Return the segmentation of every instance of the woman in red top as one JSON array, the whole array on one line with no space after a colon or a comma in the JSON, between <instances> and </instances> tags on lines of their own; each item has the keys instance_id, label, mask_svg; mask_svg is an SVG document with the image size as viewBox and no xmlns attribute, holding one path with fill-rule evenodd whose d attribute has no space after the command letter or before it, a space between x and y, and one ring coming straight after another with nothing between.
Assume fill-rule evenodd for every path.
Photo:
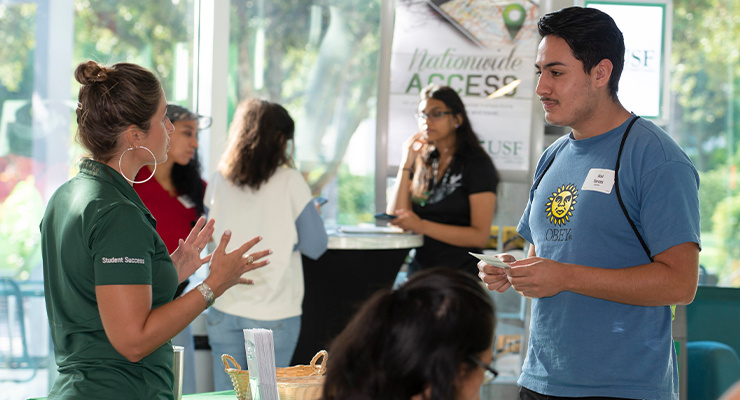
<instances>
[{"instance_id":1,"label":"woman in red top","mask_svg":"<svg viewBox=\"0 0 740 400\"><path fill-rule=\"evenodd\" d=\"M138 183L132 185L157 222L156 229L170 253L174 252L180 241L185 239L199 217L204 214L203 197L205 190L205 182L201 177L197 150L198 146L198 132L209 127L212 119L194 113L186 108L176 104L168 104L166 113L175 128L174 132L170 135L170 147L167 153L167 161L157 165L152 179L148 179L152 174L152 166L143 167L135 178ZM186 329L172 339L173 344L185 347L183 393L195 393L194 352L194 343L190 325ZM188 279L178 286L175 298L181 295L189 283Z\"/></svg>"}]
</instances>

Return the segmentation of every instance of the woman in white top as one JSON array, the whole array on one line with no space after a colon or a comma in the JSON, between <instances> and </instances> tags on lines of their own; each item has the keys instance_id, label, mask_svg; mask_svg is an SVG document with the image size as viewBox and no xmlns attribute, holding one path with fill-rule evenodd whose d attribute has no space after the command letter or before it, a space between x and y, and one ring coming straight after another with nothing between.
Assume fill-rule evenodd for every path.
<instances>
[{"instance_id":1,"label":"woman in white top","mask_svg":"<svg viewBox=\"0 0 740 400\"><path fill-rule=\"evenodd\" d=\"M286 152L289 141L293 139L294 123L287 111L278 104L260 100L248 100L240 103L235 113L229 135L229 142L218 167L206 190L205 201L210 217L216 220L214 238L229 226L233 232L233 243L240 243L239 237L250 238L258 234L265 238L257 247L272 249L270 266L246 275L255 284L248 287L234 287L217 300L207 317L207 330L213 357L215 390L227 390L233 388L229 376L225 373L221 355L230 353L241 366L247 366L244 342L243 329L254 328L272 329L273 333L276 367L288 366L296 346L300 330L304 284L301 253L315 260L325 252L328 241L323 222L313 201L309 186L299 171L293 169L290 155Z\"/></svg>"}]
</instances>

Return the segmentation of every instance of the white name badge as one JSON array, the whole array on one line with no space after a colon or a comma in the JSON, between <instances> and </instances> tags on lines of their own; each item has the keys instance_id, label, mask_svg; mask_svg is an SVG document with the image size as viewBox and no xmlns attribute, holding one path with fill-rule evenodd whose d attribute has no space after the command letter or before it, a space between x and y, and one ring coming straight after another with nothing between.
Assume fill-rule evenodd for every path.
<instances>
[{"instance_id":1,"label":"white name badge","mask_svg":"<svg viewBox=\"0 0 740 400\"><path fill-rule=\"evenodd\" d=\"M590 170L582 186L582 190L588 190L595 191L607 194L611 193L611 191L614 185L614 178L615 174L614 170L602 169L595 168Z\"/></svg>"},{"instance_id":2,"label":"white name badge","mask_svg":"<svg viewBox=\"0 0 740 400\"><path fill-rule=\"evenodd\" d=\"M195 207L195 203L191 201L189 197L185 195L182 195L177 198L182 205L187 209L191 209L191 208Z\"/></svg>"}]
</instances>

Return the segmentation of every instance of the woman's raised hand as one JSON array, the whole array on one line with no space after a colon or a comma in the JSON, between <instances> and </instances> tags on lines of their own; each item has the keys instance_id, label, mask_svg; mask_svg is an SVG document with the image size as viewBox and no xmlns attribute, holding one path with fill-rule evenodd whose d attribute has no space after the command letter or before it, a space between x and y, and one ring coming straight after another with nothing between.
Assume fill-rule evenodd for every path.
<instances>
[{"instance_id":1,"label":"woman's raised hand","mask_svg":"<svg viewBox=\"0 0 740 400\"><path fill-rule=\"evenodd\" d=\"M246 253L263 238L260 235L246 242L232 252L227 253L226 248L231 238L231 230L226 230L222 236L218 246L211 255L210 274L205 280L208 285L213 291L215 296L218 297L231 287L239 283L252 284L251 280L241 277L245 273L269 264L269 260L263 258L272 253L270 249L251 253Z\"/></svg>"},{"instance_id":2,"label":"woman's raised hand","mask_svg":"<svg viewBox=\"0 0 740 400\"><path fill-rule=\"evenodd\" d=\"M427 142L426 138L422 132L417 132L406 140L404 143L404 152L401 165L405 168L412 168L414 161L419 153L421 149Z\"/></svg>"},{"instance_id":3,"label":"woman's raised hand","mask_svg":"<svg viewBox=\"0 0 740 400\"><path fill-rule=\"evenodd\" d=\"M177 249L170 255L178 272L178 282L182 282L190 276L199 268L210 260L210 254L202 258L200 256L202 250L210 239L214 231L214 220L206 221L205 217L200 217L186 239L180 239Z\"/></svg>"}]
</instances>

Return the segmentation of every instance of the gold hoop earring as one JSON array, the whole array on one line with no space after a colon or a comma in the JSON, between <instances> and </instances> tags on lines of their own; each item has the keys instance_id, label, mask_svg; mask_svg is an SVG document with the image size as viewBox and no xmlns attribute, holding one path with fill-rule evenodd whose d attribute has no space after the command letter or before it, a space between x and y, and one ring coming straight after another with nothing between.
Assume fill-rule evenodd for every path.
<instances>
[{"instance_id":1,"label":"gold hoop earring","mask_svg":"<svg viewBox=\"0 0 740 400\"><path fill-rule=\"evenodd\" d=\"M124 178L129 182L133 184L137 184L144 183L150 180L154 175L156 171L157 163L156 158L151 150L146 147L142 146L133 146L128 148L123 152L119 158L119 171ZM132 180L126 177L122 170L121 163L122 165L122 158L125 153L130 150L135 150L140 148L147 150L152 156L154 160L154 169L149 177L143 180L139 181Z\"/></svg>"}]
</instances>

